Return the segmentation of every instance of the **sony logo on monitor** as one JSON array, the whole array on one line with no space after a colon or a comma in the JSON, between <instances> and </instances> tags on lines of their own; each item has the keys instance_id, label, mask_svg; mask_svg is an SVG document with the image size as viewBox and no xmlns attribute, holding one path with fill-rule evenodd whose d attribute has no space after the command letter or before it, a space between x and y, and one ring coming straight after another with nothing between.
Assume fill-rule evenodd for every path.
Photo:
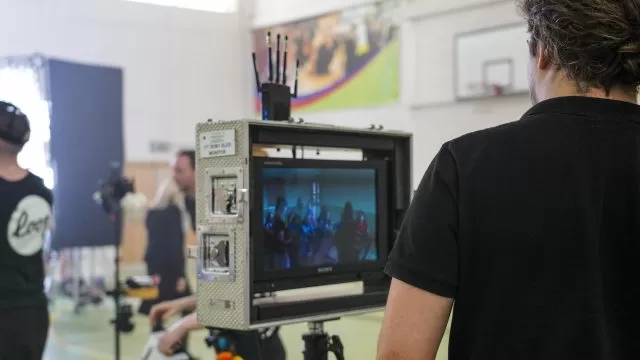
<instances>
[{"instance_id":1,"label":"sony logo on monitor","mask_svg":"<svg viewBox=\"0 0 640 360\"><path fill-rule=\"evenodd\" d=\"M264 164L267 165L281 165L279 166L283 165L283 163L278 161L265 161Z\"/></svg>"},{"instance_id":2,"label":"sony logo on monitor","mask_svg":"<svg viewBox=\"0 0 640 360\"><path fill-rule=\"evenodd\" d=\"M317 271L319 273L328 273L333 271L333 267L320 267L322 268L318 268Z\"/></svg>"}]
</instances>

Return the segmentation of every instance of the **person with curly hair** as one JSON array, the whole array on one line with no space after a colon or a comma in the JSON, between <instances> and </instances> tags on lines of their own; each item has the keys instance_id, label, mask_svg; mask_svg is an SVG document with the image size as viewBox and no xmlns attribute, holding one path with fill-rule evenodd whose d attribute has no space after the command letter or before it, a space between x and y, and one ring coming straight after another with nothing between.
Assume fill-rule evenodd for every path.
<instances>
[{"instance_id":1,"label":"person with curly hair","mask_svg":"<svg viewBox=\"0 0 640 360\"><path fill-rule=\"evenodd\" d=\"M530 92L534 104L518 121L469 134L444 144L425 173L408 210L385 270L393 278L378 346L378 360L434 360L453 308L448 352L450 360L491 359L623 360L640 358L640 286L636 285L640 252L640 107L637 102L640 79L640 0L519 0L520 8L528 23L530 58Z\"/></svg>"}]
</instances>

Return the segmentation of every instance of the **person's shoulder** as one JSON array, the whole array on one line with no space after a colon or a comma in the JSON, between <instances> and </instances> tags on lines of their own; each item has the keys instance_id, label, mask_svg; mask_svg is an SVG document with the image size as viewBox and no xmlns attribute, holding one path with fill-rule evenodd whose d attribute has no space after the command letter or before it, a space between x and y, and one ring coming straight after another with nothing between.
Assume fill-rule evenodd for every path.
<instances>
[{"instance_id":1,"label":"person's shoulder","mask_svg":"<svg viewBox=\"0 0 640 360\"><path fill-rule=\"evenodd\" d=\"M51 190L45 184L44 180L40 177L30 172L29 172L26 178L25 177L26 182L25 183L29 191L36 195L38 195L46 199L51 204L53 196Z\"/></svg>"},{"instance_id":2,"label":"person's shoulder","mask_svg":"<svg viewBox=\"0 0 640 360\"><path fill-rule=\"evenodd\" d=\"M443 147L453 156L456 161L463 161L469 158L476 158L483 152L492 148L497 148L506 146L514 141L518 141L523 135L526 136L527 130L526 131L527 124L522 121L515 121L468 133L445 143Z\"/></svg>"},{"instance_id":3,"label":"person's shoulder","mask_svg":"<svg viewBox=\"0 0 640 360\"><path fill-rule=\"evenodd\" d=\"M32 185L33 185L46 188L46 186L43 178L29 171L25 179Z\"/></svg>"},{"instance_id":4,"label":"person's shoulder","mask_svg":"<svg viewBox=\"0 0 640 360\"><path fill-rule=\"evenodd\" d=\"M489 140L494 140L501 137L509 137L522 131L524 123L523 121L514 121L471 132L450 140L447 144L450 148L457 148L469 146L475 146L479 144L482 144Z\"/></svg>"}]
</instances>

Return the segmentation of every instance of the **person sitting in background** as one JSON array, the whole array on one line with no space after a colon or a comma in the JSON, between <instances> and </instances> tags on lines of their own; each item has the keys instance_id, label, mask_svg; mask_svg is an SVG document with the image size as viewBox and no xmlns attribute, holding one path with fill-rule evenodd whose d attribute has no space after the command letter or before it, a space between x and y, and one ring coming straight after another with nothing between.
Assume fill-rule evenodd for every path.
<instances>
[{"instance_id":1,"label":"person sitting in background","mask_svg":"<svg viewBox=\"0 0 640 360\"><path fill-rule=\"evenodd\" d=\"M235 339L238 354L246 360L285 360L286 356L277 328L272 328L263 332L253 331L248 332L230 331L225 332ZM185 197L184 204L194 230L196 221L195 215L196 211L195 192L196 188L195 179L195 150L183 150L178 153L174 168L174 181ZM191 331L202 327L198 325L196 313L191 313L169 328L160 339L159 350L167 356L172 354L177 344ZM170 316L184 312L190 312L195 309L197 300L195 296L188 296L180 299L163 302L152 307L149 316L152 325L156 324L161 320L167 320Z\"/></svg>"},{"instance_id":2,"label":"person sitting in background","mask_svg":"<svg viewBox=\"0 0 640 360\"><path fill-rule=\"evenodd\" d=\"M232 340L235 354L239 356L244 360L286 360L286 353L277 328L271 328L260 331L221 331L220 335ZM172 355L175 348L182 338L191 331L204 328L197 323L197 315L195 312L187 317L182 319L161 337L158 346L159 351L167 356ZM171 317L184 311L195 311L197 304L197 299L194 295L184 298L159 304L154 306L150 314L150 322L155 323L168 320Z\"/></svg>"},{"instance_id":3,"label":"person sitting in background","mask_svg":"<svg viewBox=\"0 0 640 360\"><path fill-rule=\"evenodd\" d=\"M29 139L30 131L28 118L14 105L0 101L0 295L0 359L40 360L43 355L48 333L49 321L47 298L44 292L44 283L45 279L43 249L45 237L52 223L52 193L44 184L43 180L20 166L17 160L18 155Z\"/></svg>"},{"instance_id":4,"label":"person sitting in background","mask_svg":"<svg viewBox=\"0 0 640 360\"><path fill-rule=\"evenodd\" d=\"M154 305L163 302L178 299L192 294L185 272L186 268L185 240L187 233L194 230L194 226L190 220L190 215L188 207L195 203L189 182L193 175L189 174L190 162L189 153L184 151L179 153L174 164L174 171L173 178L164 182L159 188L151 208L148 210L146 220L148 239L145 260L147 267L147 274L159 277L158 291L159 295L157 299L143 301L139 309L140 313L148 315ZM188 340L186 336L182 341L186 350ZM181 316L187 316L190 312L185 310ZM192 200L186 198L190 196ZM155 326L159 324L151 324Z\"/></svg>"}]
</instances>

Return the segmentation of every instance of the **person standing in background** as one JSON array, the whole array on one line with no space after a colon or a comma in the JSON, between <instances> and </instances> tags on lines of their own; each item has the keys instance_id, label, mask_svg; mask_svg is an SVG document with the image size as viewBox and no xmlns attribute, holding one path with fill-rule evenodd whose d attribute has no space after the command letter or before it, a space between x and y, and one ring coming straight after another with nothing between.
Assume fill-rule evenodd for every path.
<instances>
[{"instance_id":1,"label":"person standing in background","mask_svg":"<svg viewBox=\"0 0 640 360\"><path fill-rule=\"evenodd\" d=\"M182 150L178 152L173 169L173 180L184 196L184 207L188 213L192 230L195 231L195 225L196 221L195 212L195 161L195 151L191 150Z\"/></svg>"},{"instance_id":2,"label":"person standing in background","mask_svg":"<svg viewBox=\"0 0 640 360\"><path fill-rule=\"evenodd\" d=\"M245 360L286 360L286 352L279 334L279 327L263 329L259 331L224 331L223 334L227 334L235 340L237 354ZM195 151L189 150L183 150L178 153L174 168L174 175L173 179L184 194L186 209L190 217L192 228L195 229L196 220L195 209L196 205L195 198L196 185L195 162ZM196 313L191 313L169 329L159 340L159 351L168 356L172 354L176 345L191 331L203 328L198 323ZM160 319L166 319L171 316L185 311L190 312L196 309L197 299L194 295L175 300L163 302L154 306L151 310L150 320L153 325ZM265 151L254 151L254 156L266 156Z\"/></svg>"},{"instance_id":3,"label":"person standing in background","mask_svg":"<svg viewBox=\"0 0 640 360\"><path fill-rule=\"evenodd\" d=\"M0 325L0 359L41 360L43 355L48 333L49 321L47 298L44 292L45 274L44 270L43 247L47 233L52 223L52 193L44 184L43 180L30 172L20 167L17 160L18 155L29 139L30 131L28 118L15 105L0 101Z\"/></svg>"},{"instance_id":4,"label":"person standing in background","mask_svg":"<svg viewBox=\"0 0 640 360\"><path fill-rule=\"evenodd\" d=\"M351 74L357 70L360 64L360 57L357 52L358 48L358 43L357 24L351 24L350 29L344 37L344 47L346 60L345 65L345 75L347 76Z\"/></svg>"},{"instance_id":5,"label":"person standing in background","mask_svg":"<svg viewBox=\"0 0 640 360\"><path fill-rule=\"evenodd\" d=\"M147 315L154 304L164 301L171 300L190 295L191 290L185 275L186 270L185 239L192 230L188 218L189 216L184 205L184 197L173 180L169 180L161 186L152 207L148 211L146 217L147 236L148 238L145 259L148 275L159 276L159 297L153 301L146 300L141 303L140 312Z\"/></svg>"},{"instance_id":6,"label":"person standing in background","mask_svg":"<svg viewBox=\"0 0 640 360\"><path fill-rule=\"evenodd\" d=\"M444 144L423 177L401 227L385 272L393 278L379 342L378 360L434 360L455 300L449 343L449 359L535 360L546 359L579 360L639 359L640 355L640 318L638 272L640 253L640 106L636 105L640 80L640 0L518 0L529 29L529 83L533 105L519 121L469 134Z\"/></svg>"},{"instance_id":7,"label":"person standing in background","mask_svg":"<svg viewBox=\"0 0 640 360\"><path fill-rule=\"evenodd\" d=\"M192 212L195 212L195 176L192 171L195 158L193 153L188 151L181 151L176 156L173 166L173 177L161 185L157 193L152 206L147 213L146 220L148 239L145 260L148 275L157 276L159 280L158 291L158 299L142 301L139 312L146 315L150 314L152 307L158 304L190 296L192 292L186 273L186 264L185 241L189 233L195 231L195 223ZM188 338L186 334L182 341L185 351L188 346ZM180 314L184 317L190 314L190 309L184 309ZM162 324L152 323L152 329Z\"/></svg>"}]
</instances>

